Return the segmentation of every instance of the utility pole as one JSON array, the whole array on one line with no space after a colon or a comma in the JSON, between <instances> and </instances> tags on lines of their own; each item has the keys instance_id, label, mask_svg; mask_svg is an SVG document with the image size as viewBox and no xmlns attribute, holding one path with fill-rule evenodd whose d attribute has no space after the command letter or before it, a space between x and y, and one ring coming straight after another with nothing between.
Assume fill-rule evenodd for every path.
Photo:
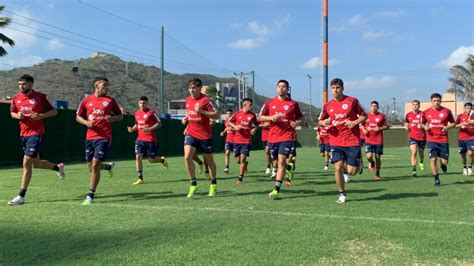
<instances>
[{"instance_id":1,"label":"utility pole","mask_svg":"<svg viewBox=\"0 0 474 266\"><path fill-rule=\"evenodd\" d=\"M77 79L77 73L79 69L79 67L78 66L74 66L72 69L74 80L75 94L74 92L75 98L75 107L78 108L79 104L78 100L78 96Z\"/></svg>"},{"instance_id":2,"label":"utility pole","mask_svg":"<svg viewBox=\"0 0 474 266\"><path fill-rule=\"evenodd\" d=\"M396 98L394 97L392 97L392 109L393 121L394 123L397 119L396 101Z\"/></svg>"},{"instance_id":3,"label":"utility pole","mask_svg":"<svg viewBox=\"0 0 474 266\"><path fill-rule=\"evenodd\" d=\"M308 123L312 126L313 121L312 104L312 76L309 74L307 74L307 76L309 79L309 89L310 105L309 109L310 115L310 123Z\"/></svg>"},{"instance_id":4,"label":"utility pole","mask_svg":"<svg viewBox=\"0 0 474 266\"><path fill-rule=\"evenodd\" d=\"M160 77L160 96L159 94L160 100L160 115L164 114L164 28L162 25L161 32L161 58Z\"/></svg>"},{"instance_id":5,"label":"utility pole","mask_svg":"<svg viewBox=\"0 0 474 266\"><path fill-rule=\"evenodd\" d=\"M238 102L239 110L241 107L241 100L248 97L248 90L247 92L248 86L248 77L246 77L252 75L252 99L254 102L255 94L254 88L255 84L255 73L256 72L253 71L249 72L243 72L237 73L239 72L234 72L234 74L238 79L239 83L238 88Z\"/></svg>"},{"instance_id":6,"label":"utility pole","mask_svg":"<svg viewBox=\"0 0 474 266\"><path fill-rule=\"evenodd\" d=\"M255 71L252 71L250 72L252 76L252 100L254 103L255 105ZM254 105L252 105L252 110L253 112Z\"/></svg>"}]
</instances>

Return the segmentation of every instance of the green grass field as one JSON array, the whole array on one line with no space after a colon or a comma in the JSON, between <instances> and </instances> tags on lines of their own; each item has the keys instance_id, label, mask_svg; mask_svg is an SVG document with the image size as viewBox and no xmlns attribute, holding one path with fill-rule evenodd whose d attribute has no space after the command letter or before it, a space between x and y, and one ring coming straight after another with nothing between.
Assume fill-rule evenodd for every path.
<instances>
[{"instance_id":1,"label":"green grass field","mask_svg":"<svg viewBox=\"0 0 474 266\"><path fill-rule=\"evenodd\" d=\"M54 172L36 170L24 206L6 207L6 201L15 196L19 189L21 168L6 168L0 171L1 180L0 195L0 264L278 264L474 264L474 177L462 176L456 150L452 149L448 175L441 175L442 187L433 187L433 179L427 168L416 178L412 178L407 148L386 148L381 182L375 182L367 169L347 185L348 201L345 205L336 204L337 194L332 168L327 172L323 171L323 161L315 147L298 149L298 163L293 186L289 189L282 188L282 200L270 201L266 195L273 189L273 182L264 174L265 166L263 152L251 152L250 171L243 185L235 185L237 167L232 163L230 175L223 175L223 154L216 155L218 166L218 193L216 198L207 198L209 181L199 178L197 195L192 199L185 198L189 184L185 176L183 159L179 157L169 158L170 170L164 171L161 165L145 163L145 184L133 188L131 184L135 179L134 161L118 161L113 179L105 173L97 191L95 204L85 207L80 204L88 188L89 175L84 164L67 165L66 181L58 181Z\"/></svg>"}]
</instances>

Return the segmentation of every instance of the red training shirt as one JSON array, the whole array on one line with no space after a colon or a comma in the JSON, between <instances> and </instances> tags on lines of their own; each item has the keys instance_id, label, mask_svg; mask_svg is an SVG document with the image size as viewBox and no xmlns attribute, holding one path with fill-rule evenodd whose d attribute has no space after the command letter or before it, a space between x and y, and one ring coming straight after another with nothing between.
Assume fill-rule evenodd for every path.
<instances>
[{"instance_id":1,"label":"red training shirt","mask_svg":"<svg viewBox=\"0 0 474 266\"><path fill-rule=\"evenodd\" d=\"M212 139L212 132L210 122L210 118L204 115L195 112L195 108L196 104L199 104L200 108L205 111L212 112L216 112L216 111L210 99L204 94L200 93L200 95L196 99L191 96L187 97L185 102L186 104L186 111L189 123L189 125L186 134L198 139L203 140L207 140Z\"/></svg>"},{"instance_id":2,"label":"red training shirt","mask_svg":"<svg viewBox=\"0 0 474 266\"><path fill-rule=\"evenodd\" d=\"M424 123L425 120L424 113L420 111L417 113L413 112L415 111L410 111L412 112L407 113L405 118L405 122L408 123L409 137L410 138L420 141L422 141L426 140L426 131L419 127L419 125Z\"/></svg>"},{"instance_id":3,"label":"red training shirt","mask_svg":"<svg viewBox=\"0 0 474 266\"><path fill-rule=\"evenodd\" d=\"M261 111L261 116L269 116L278 115L279 119L275 122L270 122L270 126L268 138L268 142L273 143L283 142L290 141L294 141L294 137L295 129L291 126L291 122L301 119L303 115L300 110L299 106L297 102L288 97L282 100L277 97L267 100L263 107Z\"/></svg>"},{"instance_id":4,"label":"red training shirt","mask_svg":"<svg viewBox=\"0 0 474 266\"><path fill-rule=\"evenodd\" d=\"M448 143L448 133L441 131L443 127L448 125L448 122L454 123L454 118L451 111L447 108L440 106L442 107L438 110L432 107L424 111L426 121L425 125L429 128L427 131L427 141L430 142L444 143Z\"/></svg>"},{"instance_id":5,"label":"red training shirt","mask_svg":"<svg viewBox=\"0 0 474 266\"><path fill-rule=\"evenodd\" d=\"M252 140L251 129L252 131L252 126L258 126L257 119L256 115L253 113L249 111L250 112L245 112L241 110L233 114L233 116L229 119L229 123L230 122L237 126L241 126L240 130L239 130L235 132L234 141L233 143L238 144L250 144Z\"/></svg>"},{"instance_id":6,"label":"red training shirt","mask_svg":"<svg viewBox=\"0 0 474 266\"><path fill-rule=\"evenodd\" d=\"M388 123L384 114L380 113L374 114L371 111L368 115L367 119L365 122L365 127L367 131L367 135L365 135L365 142L369 144L376 145L382 145L383 143L383 132L380 128L388 125ZM375 127L379 127L379 131L374 131Z\"/></svg>"},{"instance_id":7,"label":"red training shirt","mask_svg":"<svg viewBox=\"0 0 474 266\"><path fill-rule=\"evenodd\" d=\"M474 138L474 125L468 125L470 124L463 126L459 129L459 134L458 139L461 140L473 140ZM458 115L455 122L456 124L460 124L464 122L467 122L474 119L474 115L472 112L469 114L463 113Z\"/></svg>"},{"instance_id":8,"label":"red training shirt","mask_svg":"<svg viewBox=\"0 0 474 266\"><path fill-rule=\"evenodd\" d=\"M25 137L31 136L39 134L44 134L45 132L44 124L43 119L37 120L32 119L30 116L35 113L44 113L49 111L53 109L45 94L32 90L32 92L28 95L22 93L18 93L13 97L12 102L10 107L10 111L15 113L22 112L24 117L19 121L20 129L20 136Z\"/></svg>"},{"instance_id":9,"label":"red training shirt","mask_svg":"<svg viewBox=\"0 0 474 266\"><path fill-rule=\"evenodd\" d=\"M158 123L162 123L161 122L155 111L151 109L147 108L143 110L143 111L139 109L136 111L134 115L135 119L135 124L137 125L137 129L138 135L137 140L145 141L150 142L157 142L156 131L154 130L148 132L144 132L143 129L145 128L149 128L153 126Z\"/></svg>"}]
</instances>

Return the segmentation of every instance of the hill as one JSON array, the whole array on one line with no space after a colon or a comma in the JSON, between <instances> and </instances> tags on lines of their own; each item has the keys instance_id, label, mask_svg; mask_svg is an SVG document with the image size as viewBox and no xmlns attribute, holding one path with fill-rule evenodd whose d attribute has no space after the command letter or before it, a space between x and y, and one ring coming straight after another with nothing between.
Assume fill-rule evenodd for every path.
<instances>
[{"instance_id":1,"label":"hill","mask_svg":"<svg viewBox=\"0 0 474 266\"><path fill-rule=\"evenodd\" d=\"M35 77L35 88L48 94L51 101L58 99L68 101L70 108L76 108L76 85L77 87L77 101L81 100L84 96L92 91L91 81L97 76L106 76L111 82L111 89L109 94L116 99L126 110L135 110L137 98L142 95L148 96L152 107L159 108L160 68L133 62L124 61L114 55L107 55L90 58L80 59L76 61L70 60L51 59L30 67L23 67L5 71L0 71L0 97L11 96L17 93L16 81L22 74L27 73ZM233 77L217 77L212 75L191 73L176 74L165 71L165 110L167 101L178 99L183 99L188 96L187 87L187 81L194 77L200 78L204 85L213 85L217 82L231 82L237 84L238 80ZM255 93L255 110L259 110L268 97ZM301 109L304 113L309 114L309 105L300 102ZM72 70L77 65L79 69L75 76ZM316 112L314 107L313 117Z\"/></svg>"}]
</instances>

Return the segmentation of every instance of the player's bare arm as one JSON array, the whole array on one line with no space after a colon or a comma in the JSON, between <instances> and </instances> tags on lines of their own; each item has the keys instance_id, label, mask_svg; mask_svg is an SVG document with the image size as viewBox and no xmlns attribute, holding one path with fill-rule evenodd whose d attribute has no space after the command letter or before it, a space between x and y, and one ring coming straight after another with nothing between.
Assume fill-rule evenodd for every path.
<instances>
[{"instance_id":1,"label":"player's bare arm","mask_svg":"<svg viewBox=\"0 0 474 266\"><path fill-rule=\"evenodd\" d=\"M81 124L89 128L92 128L94 126L94 122L93 121L89 121L78 115L76 115L76 121Z\"/></svg>"},{"instance_id":2,"label":"player's bare arm","mask_svg":"<svg viewBox=\"0 0 474 266\"><path fill-rule=\"evenodd\" d=\"M138 127L137 124L133 124L135 125L131 127L127 127L128 132L131 133L135 131L137 131Z\"/></svg>"},{"instance_id":3,"label":"player's bare arm","mask_svg":"<svg viewBox=\"0 0 474 266\"><path fill-rule=\"evenodd\" d=\"M30 117L34 120L39 120L44 119L50 117L56 116L58 112L57 111L56 109L52 109L44 113L32 113Z\"/></svg>"}]
</instances>

